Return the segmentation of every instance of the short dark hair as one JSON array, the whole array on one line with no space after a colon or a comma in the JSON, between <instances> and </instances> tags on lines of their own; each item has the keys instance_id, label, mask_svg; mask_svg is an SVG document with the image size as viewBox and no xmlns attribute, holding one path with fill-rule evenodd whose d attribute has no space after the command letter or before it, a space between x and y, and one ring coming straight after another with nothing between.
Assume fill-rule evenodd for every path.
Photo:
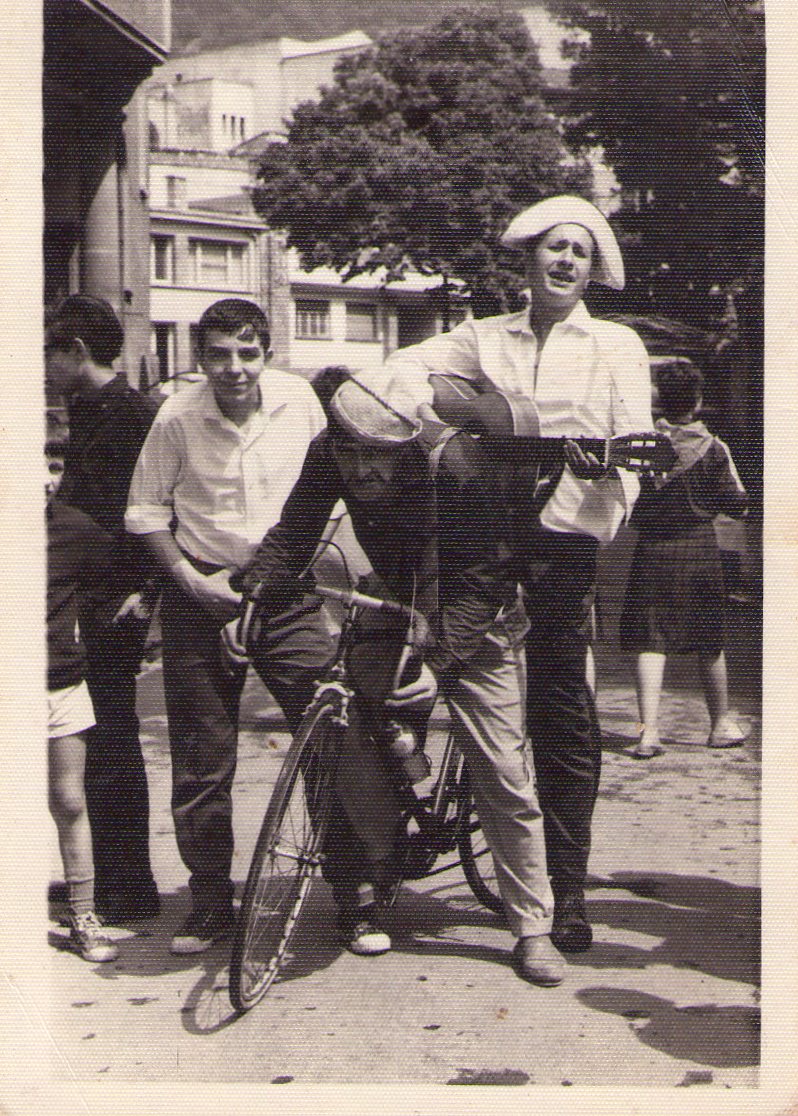
<instances>
[{"instance_id":1,"label":"short dark hair","mask_svg":"<svg viewBox=\"0 0 798 1116\"><path fill-rule=\"evenodd\" d=\"M680 359L664 366L657 372L657 384L659 403L665 418L669 421L673 421L690 412L694 411L703 395L704 377L700 370L688 359Z\"/></svg>"},{"instance_id":2,"label":"short dark hair","mask_svg":"<svg viewBox=\"0 0 798 1116\"><path fill-rule=\"evenodd\" d=\"M269 352L271 340L268 318L264 311L255 303L246 299L230 298L217 301L207 308L202 315L197 326L197 352L202 353L207 333L212 330L227 334L237 334L246 326L251 326L257 334L265 354Z\"/></svg>"},{"instance_id":3,"label":"short dark hair","mask_svg":"<svg viewBox=\"0 0 798 1116\"><path fill-rule=\"evenodd\" d=\"M322 368L312 380L311 384L330 422L329 410L329 403L336 390L346 381L352 378L350 370L346 366L341 365L337 366L329 366Z\"/></svg>"},{"instance_id":4,"label":"short dark hair","mask_svg":"<svg viewBox=\"0 0 798 1116\"><path fill-rule=\"evenodd\" d=\"M83 342L92 359L99 365L110 366L120 353L124 342L124 335L122 326L113 308L106 300L85 295L70 295L52 309L45 317L45 325L48 336L48 343L59 349L69 350L77 338Z\"/></svg>"}]
</instances>

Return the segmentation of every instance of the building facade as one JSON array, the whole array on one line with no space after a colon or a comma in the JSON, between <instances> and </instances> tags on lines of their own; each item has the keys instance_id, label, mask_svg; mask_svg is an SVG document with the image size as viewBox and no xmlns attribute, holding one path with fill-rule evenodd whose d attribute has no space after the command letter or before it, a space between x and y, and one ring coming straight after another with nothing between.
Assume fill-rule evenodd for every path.
<instances>
[{"instance_id":1,"label":"building facade","mask_svg":"<svg viewBox=\"0 0 798 1116\"><path fill-rule=\"evenodd\" d=\"M149 216L147 198L147 120L134 96L136 89L167 56L170 39L170 0L44 0L43 119L44 167L44 266L45 300L48 305L76 290L108 299L120 315L127 337L119 368L135 383L149 348Z\"/></svg>"},{"instance_id":2,"label":"building facade","mask_svg":"<svg viewBox=\"0 0 798 1116\"><path fill-rule=\"evenodd\" d=\"M332 269L301 270L297 257L255 212L251 199L257 154L269 140L282 137L282 122L297 102L313 95L332 77L335 60L344 53L363 49L371 41L359 31L346 36L310 43L287 39L250 43L173 59L159 68L144 88L149 136L150 275L151 285L150 381L177 386L197 370L195 331L202 312L219 297L249 297L267 309L272 327L273 362L310 377L327 364L345 364L354 370L380 363L389 352L442 329L434 294L441 278L414 275L389 283L380 272L346 281Z\"/></svg>"}]
</instances>

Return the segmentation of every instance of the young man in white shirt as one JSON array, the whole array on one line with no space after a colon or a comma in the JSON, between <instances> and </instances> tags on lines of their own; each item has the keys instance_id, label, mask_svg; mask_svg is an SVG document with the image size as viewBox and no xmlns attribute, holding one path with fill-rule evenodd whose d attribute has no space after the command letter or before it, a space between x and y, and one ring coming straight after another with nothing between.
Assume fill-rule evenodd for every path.
<instances>
[{"instance_id":1,"label":"young man in white shirt","mask_svg":"<svg viewBox=\"0 0 798 1116\"><path fill-rule=\"evenodd\" d=\"M534 469L519 469L508 493L519 577L524 588L531 627L527 642L527 717L546 832L547 858L555 900L552 940L564 951L585 951L593 940L583 901L593 812L599 782L601 745L594 699L585 679L598 544L610 540L631 510L639 488L635 475L604 466L570 439L640 432L651 429L649 357L639 337L625 326L591 317L581 299L591 279L620 290L624 284L623 260L612 230L600 212L582 197L560 196L544 200L515 216L501 242L525 251L530 303L520 312L464 322L451 331L392 354L380 377L381 390L397 400L411 392L418 407L433 404L445 421L456 421L446 406L452 399L435 386L435 374L453 375L502 397L510 434L566 437L566 467L541 478Z\"/></svg>"},{"instance_id":2,"label":"young man in white shirt","mask_svg":"<svg viewBox=\"0 0 798 1116\"><path fill-rule=\"evenodd\" d=\"M242 597L235 584L267 530L280 519L282 507L300 473L310 441L326 426L323 412L310 384L296 376L265 367L270 353L269 323L260 308L244 299L224 299L205 310L198 327L199 358L208 379L181 390L164 403L145 442L132 481L126 520L128 530L144 539L167 576L161 608L164 680L173 774L172 808L178 847L190 874L193 911L171 942L172 953L200 953L229 932L233 923L231 869L233 845L231 789L236 765L238 708L246 668L232 672L220 656L220 630L237 612ZM274 618L264 631L253 663L294 729L311 695L314 681L332 653L317 598L306 598Z\"/></svg>"}]
</instances>

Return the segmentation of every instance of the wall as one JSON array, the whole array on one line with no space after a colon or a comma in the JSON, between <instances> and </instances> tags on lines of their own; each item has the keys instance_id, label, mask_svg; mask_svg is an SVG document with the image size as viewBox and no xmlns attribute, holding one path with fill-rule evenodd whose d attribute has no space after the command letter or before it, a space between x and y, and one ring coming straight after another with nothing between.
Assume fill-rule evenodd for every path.
<instances>
[{"instance_id":1,"label":"wall","mask_svg":"<svg viewBox=\"0 0 798 1116\"><path fill-rule=\"evenodd\" d=\"M211 198L240 194L252 180L246 163L219 165L190 165L185 161L181 162L162 156L156 158L150 162L149 197L151 207L155 209L169 208L167 179L174 176L185 179L185 203Z\"/></svg>"},{"instance_id":2,"label":"wall","mask_svg":"<svg viewBox=\"0 0 798 1116\"><path fill-rule=\"evenodd\" d=\"M379 306L380 338L376 341L347 341L347 301L377 305L377 300L347 299L340 295L303 288L295 284L292 288L289 311L290 347L290 368L308 374L313 374L327 365L344 365L355 371L373 367L382 363L386 356L385 339L395 333L395 309ZM306 340L296 336L296 299L329 302L330 337Z\"/></svg>"},{"instance_id":3,"label":"wall","mask_svg":"<svg viewBox=\"0 0 798 1116\"><path fill-rule=\"evenodd\" d=\"M284 130L284 122L296 102L316 95L319 85L330 81L335 60L343 54L362 50L371 40L357 32L335 39L323 40L330 48L324 52L319 50L320 41L305 44L295 40L263 40L252 43L243 43L222 49L169 59L153 76L159 82L175 83L179 74L183 83L212 76L225 81L251 85L253 124L247 135Z\"/></svg>"}]
</instances>

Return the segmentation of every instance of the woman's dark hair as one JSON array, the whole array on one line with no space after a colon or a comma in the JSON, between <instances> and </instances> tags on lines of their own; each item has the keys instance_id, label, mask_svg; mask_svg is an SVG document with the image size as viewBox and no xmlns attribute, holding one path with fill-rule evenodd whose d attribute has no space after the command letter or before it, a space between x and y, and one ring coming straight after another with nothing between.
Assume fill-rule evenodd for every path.
<instances>
[{"instance_id":1,"label":"woman's dark hair","mask_svg":"<svg viewBox=\"0 0 798 1116\"><path fill-rule=\"evenodd\" d=\"M673 421L695 410L703 396L704 378L700 370L688 360L681 360L662 367L657 374L657 386L660 407L667 421Z\"/></svg>"},{"instance_id":2,"label":"woman's dark hair","mask_svg":"<svg viewBox=\"0 0 798 1116\"><path fill-rule=\"evenodd\" d=\"M265 354L269 353L271 341L269 323L265 312L255 303L246 299L230 298L215 302L203 312L197 327L197 353L202 354L207 333L212 330L225 334L237 335L244 327L250 326L257 334Z\"/></svg>"},{"instance_id":3,"label":"woman's dark hair","mask_svg":"<svg viewBox=\"0 0 798 1116\"><path fill-rule=\"evenodd\" d=\"M70 295L48 313L45 318L48 344L60 350L69 350L76 339L81 339L92 359L99 365L107 367L120 355L124 341L123 330L119 320L111 305L105 300L84 295Z\"/></svg>"}]
</instances>

